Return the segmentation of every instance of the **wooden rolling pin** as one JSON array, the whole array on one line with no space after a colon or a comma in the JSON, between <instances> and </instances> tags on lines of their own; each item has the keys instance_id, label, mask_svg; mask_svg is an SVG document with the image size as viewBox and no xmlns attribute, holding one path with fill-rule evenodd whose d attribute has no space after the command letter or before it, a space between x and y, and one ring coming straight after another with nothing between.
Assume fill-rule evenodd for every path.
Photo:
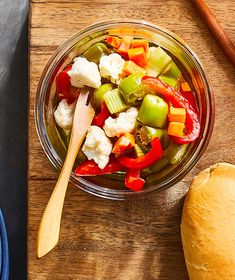
<instances>
[{"instance_id":1,"label":"wooden rolling pin","mask_svg":"<svg viewBox=\"0 0 235 280\"><path fill-rule=\"evenodd\" d=\"M235 46L229 37L215 17L207 5L204 0L193 0L194 3L200 13L206 24L207 24L218 43L233 65L235 68Z\"/></svg>"}]
</instances>

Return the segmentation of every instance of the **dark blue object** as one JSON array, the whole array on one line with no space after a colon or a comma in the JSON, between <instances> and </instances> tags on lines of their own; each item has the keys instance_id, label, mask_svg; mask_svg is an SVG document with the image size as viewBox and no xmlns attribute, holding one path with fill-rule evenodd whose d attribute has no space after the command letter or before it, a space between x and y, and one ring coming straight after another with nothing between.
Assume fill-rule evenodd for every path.
<instances>
[{"instance_id":1,"label":"dark blue object","mask_svg":"<svg viewBox=\"0 0 235 280\"><path fill-rule=\"evenodd\" d=\"M1 275L2 261L2 247L1 234L0 235L0 275Z\"/></svg>"},{"instance_id":2,"label":"dark blue object","mask_svg":"<svg viewBox=\"0 0 235 280\"><path fill-rule=\"evenodd\" d=\"M4 215L8 235L10 268L9 277L12 280L27 280L27 174L27 128L28 124L27 120L28 108L28 91L27 87L28 83L28 36L27 32L28 26L27 20L28 6L28 0L0 0L0 176L0 207Z\"/></svg>"},{"instance_id":3,"label":"dark blue object","mask_svg":"<svg viewBox=\"0 0 235 280\"><path fill-rule=\"evenodd\" d=\"M1 210L0 211L0 233L1 239L2 255L1 266L1 270L0 279L3 280L8 280L9 278L9 258L8 245L7 234L5 225L3 217Z\"/></svg>"}]
</instances>

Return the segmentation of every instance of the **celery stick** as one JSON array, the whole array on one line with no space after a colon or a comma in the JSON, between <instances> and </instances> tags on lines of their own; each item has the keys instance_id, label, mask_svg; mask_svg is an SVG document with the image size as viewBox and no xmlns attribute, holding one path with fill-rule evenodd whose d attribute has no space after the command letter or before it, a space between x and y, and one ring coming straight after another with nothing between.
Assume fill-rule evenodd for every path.
<instances>
[{"instance_id":1,"label":"celery stick","mask_svg":"<svg viewBox=\"0 0 235 280\"><path fill-rule=\"evenodd\" d=\"M171 57L160 47L150 47L149 49L148 64L145 68L147 71L147 75L155 77L159 76L164 70L172 61Z\"/></svg>"},{"instance_id":2,"label":"celery stick","mask_svg":"<svg viewBox=\"0 0 235 280\"><path fill-rule=\"evenodd\" d=\"M118 89L113 89L115 90L108 91L104 96L104 100L107 106L109 111L111 114L118 113L126 109L127 108L126 104L122 101L121 97L120 97Z\"/></svg>"},{"instance_id":3,"label":"celery stick","mask_svg":"<svg viewBox=\"0 0 235 280\"><path fill-rule=\"evenodd\" d=\"M163 157L163 158L159 160L152 165L148 168L150 173L154 173L157 172L161 170L165 167L166 167L169 162L166 158Z\"/></svg>"},{"instance_id":4,"label":"celery stick","mask_svg":"<svg viewBox=\"0 0 235 280\"><path fill-rule=\"evenodd\" d=\"M188 144L178 145L174 143L171 143L163 153L165 158L168 159L171 164L175 164L179 162L182 159L186 152Z\"/></svg>"}]
</instances>

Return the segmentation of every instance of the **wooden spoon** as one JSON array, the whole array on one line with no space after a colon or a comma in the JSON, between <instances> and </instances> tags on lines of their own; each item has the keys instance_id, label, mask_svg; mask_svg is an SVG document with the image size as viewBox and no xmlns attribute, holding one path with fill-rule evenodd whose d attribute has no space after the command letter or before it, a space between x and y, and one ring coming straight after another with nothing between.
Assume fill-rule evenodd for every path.
<instances>
[{"instance_id":1,"label":"wooden spoon","mask_svg":"<svg viewBox=\"0 0 235 280\"><path fill-rule=\"evenodd\" d=\"M235 46L234 44L229 37L215 17L214 15L207 5L204 0L193 0L194 5L196 6L198 10L208 27L209 27L217 42L221 47L225 54L226 54L230 61L233 65L235 68Z\"/></svg>"},{"instance_id":2,"label":"wooden spoon","mask_svg":"<svg viewBox=\"0 0 235 280\"><path fill-rule=\"evenodd\" d=\"M68 149L67 155L57 182L52 194L49 200L43 215L41 221L38 234L38 239L37 254L38 258L40 258L47 254L51 250L56 246L59 240L59 236L60 228L61 218L65 196L69 179L77 154L84 139L86 133L92 122L95 113L93 109L89 103L87 106L89 91L83 88L77 101L74 116L71 136Z\"/></svg>"}]
</instances>

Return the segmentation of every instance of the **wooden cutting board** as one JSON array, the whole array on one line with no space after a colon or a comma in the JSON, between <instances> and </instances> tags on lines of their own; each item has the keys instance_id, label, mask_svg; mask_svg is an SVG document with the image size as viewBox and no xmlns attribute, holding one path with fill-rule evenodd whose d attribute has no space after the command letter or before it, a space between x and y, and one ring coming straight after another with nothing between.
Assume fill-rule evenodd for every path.
<instances>
[{"instance_id":1,"label":"wooden cutting board","mask_svg":"<svg viewBox=\"0 0 235 280\"><path fill-rule=\"evenodd\" d=\"M28 267L29 279L34 280L54 279L105 280L149 280L153 279L176 280L188 279L182 249L180 234L180 223L182 206L185 194L192 179L196 173L214 163L224 161L235 163L235 81L235 71L219 48L190 1L182 0L169 0L165 1L155 0L111 0L107 1L103 0L86 1L82 0L31 0L30 11L30 81L29 126L29 190L28 194L29 204L28 241ZM139 201L128 201L120 202L104 200L90 195L71 185L69 186L63 214L60 243L50 254L40 260L36 259L36 236L41 217L58 175L44 154L37 138L34 121L34 104L37 85L42 71L53 52L67 37L88 25L94 22L114 18L133 18L144 19L167 28L181 36L199 56L210 78L215 93L216 103L216 120L213 135L207 150L194 169L179 183L170 189L157 193ZM235 41L235 2L228 0L221 1L209 0L207 2L231 36Z\"/></svg>"}]
</instances>

